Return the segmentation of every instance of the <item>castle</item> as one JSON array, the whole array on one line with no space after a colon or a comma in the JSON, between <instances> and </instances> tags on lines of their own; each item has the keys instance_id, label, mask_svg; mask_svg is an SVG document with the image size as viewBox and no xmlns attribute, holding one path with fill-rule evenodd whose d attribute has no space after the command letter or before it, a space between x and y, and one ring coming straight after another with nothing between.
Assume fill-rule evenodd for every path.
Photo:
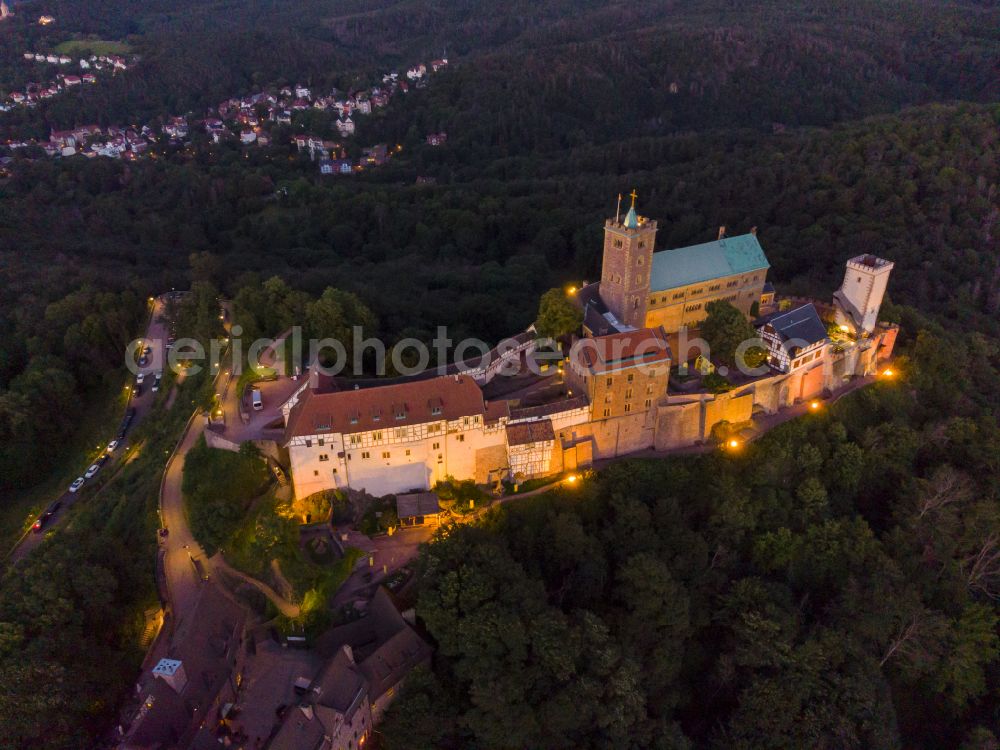
<instances>
[{"instance_id":1,"label":"castle","mask_svg":"<svg viewBox=\"0 0 1000 750\"><path fill-rule=\"evenodd\" d=\"M757 414L772 414L802 401L822 397L858 377L872 376L891 355L898 329L877 319L893 263L867 254L848 260L844 280L831 302L777 300L767 278L769 264L755 232L728 238L723 228L715 241L677 249L655 251L657 223L635 213L635 192L628 213L605 222L601 281L578 290L574 297L583 310L583 332L551 378L562 378L559 396L538 404L500 398L489 400L483 393L497 368L468 367L439 377L422 377L375 387L338 390L331 380L310 379L283 407L286 447L297 499L332 488L359 488L376 495L426 489L447 478L487 483L547 476L645 449L667 450L709 441L720 427L732 431L750 425ZM751 320L766 348L767 359L760 375L731 376L726 388L706 388L690 365L700 350L675 351L686 337L695 339L709 302L726 299ZM515 357L531 353L534 337L520 334Z\"/></svg>"}]
</instances>

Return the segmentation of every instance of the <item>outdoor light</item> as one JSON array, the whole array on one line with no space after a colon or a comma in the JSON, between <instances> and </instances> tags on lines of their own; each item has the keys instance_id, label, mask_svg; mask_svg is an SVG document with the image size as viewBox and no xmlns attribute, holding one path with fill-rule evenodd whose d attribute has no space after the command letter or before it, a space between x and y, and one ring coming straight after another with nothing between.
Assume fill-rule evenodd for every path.
<instances>
[{"instance_id":1,"label":"outdoor light","mask_svg":"<svg viewBox=\"0 0 1000 750\"><path fill-rule=\"evenodd\" d=\"M820 402L815 400L810 403L810 409L814 411L819 409L820 407Z\"/></svg>"},{"instance_id":2,"label":"outdoor light","mask_svg":"<svg viewBox=\"0 0 1000 750\"><path fill-rule=\"evenodd\" d=\"M577 290L576 286L570 286L567 291L567 293L571 296L576 294Z\"/></svg>"},{"instance_id":3,"label":"outdoor light","mask_svg":"<svg viewBox=\"0 0 1000 750\"><path fill-rule=\"evenodd\" d=\"M730 449L734 449L738 448L740 444L738 440L734 438L733 438L729 440L727 444Z\"/></svg>"},{"instance_id":4,"label":"outdoor light","mask_svg":"<svg viewBox=\"0 0 1000 750\"><path fill-rule=\"evenodd\" d=\"M849 332L849 326L845 325L846 324L842 324L839 326L839 330L843 332Z\"/></svg>"},{"instance_id":5,"label":"outdoor light","mask_svg":"<svg viewBox=\"0 0 1000 750\"><path fill-rule=\"evenodd\" d=\"M892 378L894 375L894 371L890 368L888 368L883 371L883 376L887 378Z\"/></svg>"}]
</instances>

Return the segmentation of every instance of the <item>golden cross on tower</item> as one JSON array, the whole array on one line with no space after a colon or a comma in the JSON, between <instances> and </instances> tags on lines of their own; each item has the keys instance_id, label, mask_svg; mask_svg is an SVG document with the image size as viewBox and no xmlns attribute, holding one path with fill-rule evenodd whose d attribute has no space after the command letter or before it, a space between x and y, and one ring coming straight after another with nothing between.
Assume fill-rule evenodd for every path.
<instances>
[{"instance_id":1,"label":"golden cross on tower","mask_svg":"<svg viewBox=\"0 0 1000 750\"><path fill-rule=\"evenodd\" d=\"M630 196L632 200L631 207L634 208L636 199L637 197L637 193L635 189L633 189L633 190L630 194Z\"/></svg>"}]
</instances>

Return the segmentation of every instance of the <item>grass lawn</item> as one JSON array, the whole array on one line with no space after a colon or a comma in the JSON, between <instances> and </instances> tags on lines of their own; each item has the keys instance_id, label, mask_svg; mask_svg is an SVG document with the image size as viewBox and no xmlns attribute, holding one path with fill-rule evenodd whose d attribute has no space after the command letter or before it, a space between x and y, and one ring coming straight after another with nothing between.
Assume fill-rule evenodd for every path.
<instances>
[{"instance_id":1,"label":"grass lawn","mask_svg":"<svg viewBox=\"0 0 1000 750\"><path fill-rule=\"evenodd\" d=\"M124 391L115 385L114 389L94 396L79 419L79 429L52 453L52 463L48 466L38 466L38 475L46 478L32 487L0 494L0 552L6 552L49 502L62 495L71 482L81 475L113 437L124 412Z\"/></svg>"},{"instance_id":2,"label":"grass lawn","mask_svg":"<svg viewBox=\"0 0 1000 750\"><path fill-rule=\"evenodd\" d=\"M54 48L56 53L70 55L75 55L87 52L98 55L125 55L131 51L130 45L125 42L112 40L90 39L76 39L62 42Z\"/></svg>"}]
</instances>

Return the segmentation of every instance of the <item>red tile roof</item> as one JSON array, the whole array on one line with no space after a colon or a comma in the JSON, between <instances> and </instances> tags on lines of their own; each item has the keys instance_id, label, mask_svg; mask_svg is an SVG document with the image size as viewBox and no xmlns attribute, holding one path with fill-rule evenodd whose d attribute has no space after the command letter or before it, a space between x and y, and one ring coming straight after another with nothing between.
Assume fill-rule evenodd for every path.
<instances>
[{"instance_id":1,"label":"red tile roof","mask_svg":"<svg viewBox=\"0 0 1000 750\"><path fill-rule=\"evenodd\" d=\"M542 420L512 424L506 426L507 445L524 445L538 442L553 441L555 437L551 420L546 419Z\"/></svg>"},{"instance_id":2,"label":"red tile roof","mask_svg":"<svg viewBox=\"0 0 1000 750\"><path fill-rule=\"evenodd\" d=\"M593 374L662 362L671 362L671 352L666 333L662 327L639 329L632 331L591 338L581 339L574 343L570 353L570 366L577 368L581 372Z\"/></svg>"},{"instance_id":3,"label":"red tile roof","mask_svg":"<svg viewBox=\"0 0 1000 750\"><path fill-rule=\"evenodd\" d=\"M480 388L472 378L467 376L443 376L434 378L368 388L327 393L320 393L308 388L291 411L285 433L286 441L294 437L336 432L353 433L404 426L485 414L485 406Z\"/></svg>"}]
</instances>

